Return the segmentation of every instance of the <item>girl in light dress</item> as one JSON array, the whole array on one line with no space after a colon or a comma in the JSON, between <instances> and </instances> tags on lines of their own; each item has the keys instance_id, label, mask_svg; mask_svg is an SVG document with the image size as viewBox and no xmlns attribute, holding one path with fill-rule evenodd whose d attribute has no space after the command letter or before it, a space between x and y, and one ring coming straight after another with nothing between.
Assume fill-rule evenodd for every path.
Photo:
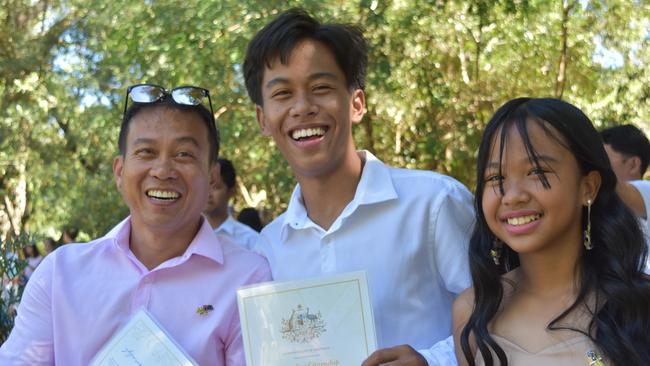
<instances>
[{"instance_id":1,"label":"girl in light dress","mask_svg":"<svg viewBox=\"0 0 650 366\"><path fill-rule=\"evenodd\" d=\"M615 192L616 180L600 138L589 119L576 107L560 100L520 98L509 101L498 110L487 125L479 148L476 193L477 222L471 239L469 256L473 285L456 299L453 310L455 347L459 364L464 365L650 365L650 279L641 271L647 252L642 232L633 214L621 201Z\"/></svg>"}]
</instances>

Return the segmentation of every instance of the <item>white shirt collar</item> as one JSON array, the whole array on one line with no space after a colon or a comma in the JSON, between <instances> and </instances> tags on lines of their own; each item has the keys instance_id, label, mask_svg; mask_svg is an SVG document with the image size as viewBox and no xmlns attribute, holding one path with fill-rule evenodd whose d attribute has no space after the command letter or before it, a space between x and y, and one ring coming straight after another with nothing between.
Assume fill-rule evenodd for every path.
<instances>
[{"instance_id":1,"label":"white shirt collar","mask_svg":"<svg viewBox=\"0 0 650 366\"><path fill-rule=\"evenodd\" d=\"M214 230L215 233L224 232L232 236L235 234L235 221L230 214L226 219L218 228Z\"/></svg>"},{"instance_id":2,"label":"white shirt collar","mask_svg":"<svg viewBox=\"0 0 650 366\"><path fill-rule=\"evenodd\" d=\"M360 180L355 191L355 195L329 229L330 232L334 231L340 227L341 221L352 214L360 205L372 204L397 199L398 196L391 178L389 168L372 154L364 150L358 152L360 156L365 162ZM286 236L287 226L297 230L312 227L320 227L309 219L302 195L299 183L293 191L282 226L282 237Z\"/></svg>"}]
</instances>

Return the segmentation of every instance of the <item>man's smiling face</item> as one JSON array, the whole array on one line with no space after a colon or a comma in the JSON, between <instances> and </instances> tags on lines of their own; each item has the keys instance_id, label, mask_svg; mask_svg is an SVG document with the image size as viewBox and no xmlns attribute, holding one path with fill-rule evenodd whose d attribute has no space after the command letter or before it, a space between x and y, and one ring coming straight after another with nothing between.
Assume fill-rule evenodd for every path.
<instances>
[{"instance_id":1,"label":"man's smiling face","mask_svg":"<svg viewBox=\"0 0 650 366\"><path fill-rule=\"evenodd\" d=\"M130 123L124 156L119 156L114 160L113 169L117 185L130 210L133 226L143 225L150 230L173 231L188 225L196 225L207 200L211 180L213 179L215 166L210 163L209 154L208 131L202 118L196 111L171 108L164 106L157 106L144 109L135 115Z\"/></svg>"}]
</instances>

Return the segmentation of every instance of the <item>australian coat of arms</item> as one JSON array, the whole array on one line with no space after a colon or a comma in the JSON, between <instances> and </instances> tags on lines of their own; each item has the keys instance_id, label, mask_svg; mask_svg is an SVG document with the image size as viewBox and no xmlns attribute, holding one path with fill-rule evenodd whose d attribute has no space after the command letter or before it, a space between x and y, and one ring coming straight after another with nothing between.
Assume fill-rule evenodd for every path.
<instances>
[{"instance_id":1,"label":"australian coat of arms","mask_svg":"<svg viewBox=\"0 0 650 366\"><path fill-rule=\"evenodd\" d=\"M309 308L299 304L296 308L292 310L291 316L287 319L282 318L281 327L282 338L293 343L306 343L318 337L326 331L326 325L322 317L320 312L313 314L309 312Z\"/></svg>"}]
</instances>

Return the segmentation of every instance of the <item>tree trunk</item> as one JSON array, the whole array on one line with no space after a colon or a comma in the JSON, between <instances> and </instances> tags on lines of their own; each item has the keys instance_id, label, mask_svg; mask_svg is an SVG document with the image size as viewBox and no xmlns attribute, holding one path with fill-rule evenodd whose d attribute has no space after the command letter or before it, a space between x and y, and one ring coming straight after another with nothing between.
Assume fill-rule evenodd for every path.
<instances>
[{"instance_id":1,"label":"tree trunk","mask_svg":"<svg viewBox=\"0 0 650 366\"><path fill-rule=\"evenodd\" d=\"M568 28L569 14L576 3L575 1L563 0L562 18L561 25L561 50L556 80L555 93L555 98L562 99L566 83L566 71L568 59Z\"/></svg>"}]
</instances>

